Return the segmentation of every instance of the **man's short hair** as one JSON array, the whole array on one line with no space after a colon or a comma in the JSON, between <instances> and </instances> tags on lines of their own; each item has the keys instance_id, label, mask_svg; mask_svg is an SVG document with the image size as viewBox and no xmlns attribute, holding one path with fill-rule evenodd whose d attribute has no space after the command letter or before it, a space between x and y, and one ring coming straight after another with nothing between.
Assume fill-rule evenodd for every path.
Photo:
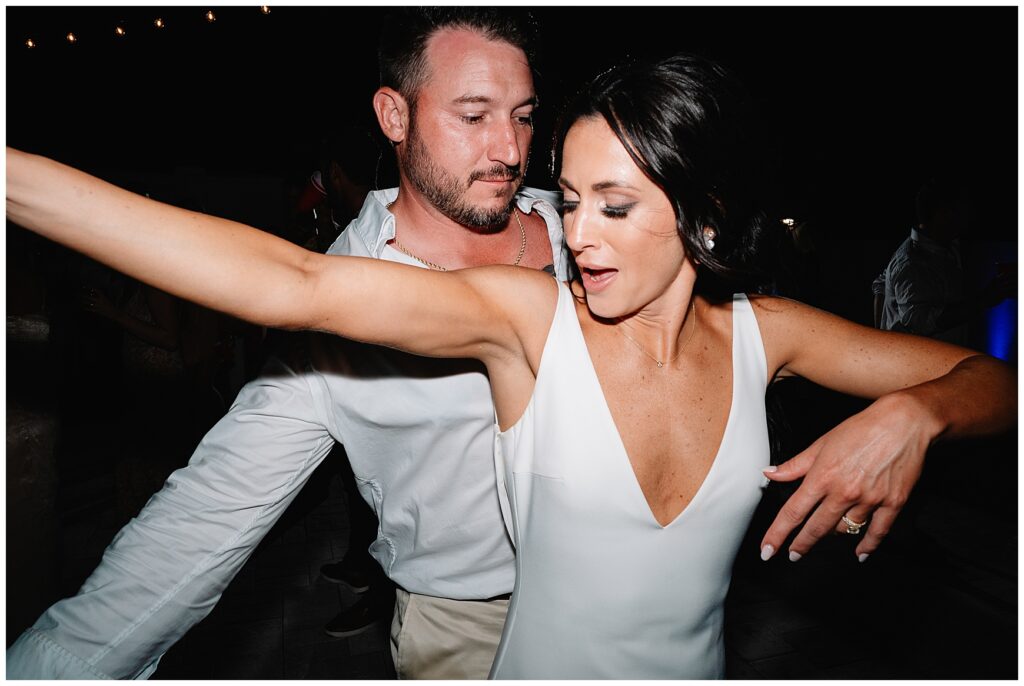
<instances>
[{"instance_id":1,"label":"man's short hair","mask_svg":"<svg viewBox=\"0 0 1024 686\"><path fill-rule=\"evenodd\" d=\"M443 29L466 29L478 32L490 40L503 41L524 51L532 69L538 57L538 33L536 21L528 12L505 8L462 6L445 7L398 7L385 18L378 50L378 61L380 72L380 85L392 88L401 94L413 109L419 89L427 77L426 48L429 38Z\"/></svg>"}]
</instances>

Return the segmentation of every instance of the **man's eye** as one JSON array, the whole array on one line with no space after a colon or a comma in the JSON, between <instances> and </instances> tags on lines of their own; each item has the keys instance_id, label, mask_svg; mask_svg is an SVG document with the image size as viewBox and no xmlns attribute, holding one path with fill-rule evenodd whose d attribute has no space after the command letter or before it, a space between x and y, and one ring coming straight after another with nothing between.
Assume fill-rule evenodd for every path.
<instances>
[{"instance_id":1,"label":"man's eye","mask_svg":"<svg viewBox=\"0 0 1024 686\"><path fill-rule=\"evenodd\" d=\"M524 115L515 117L515 118L520 125L525 126L533 126L533 115Z\"/></svg>"},{"instance_id":2,"label":"man's eye","mask_svg":"<svg viewBox=\"0 0 1024 686\"><path fill-rule=\"evenodd\" d=\"M483 115L463 115L459 118L465 123L470 124L476 124L480 123L483 119Z\"/></svg>"}]
</instances>

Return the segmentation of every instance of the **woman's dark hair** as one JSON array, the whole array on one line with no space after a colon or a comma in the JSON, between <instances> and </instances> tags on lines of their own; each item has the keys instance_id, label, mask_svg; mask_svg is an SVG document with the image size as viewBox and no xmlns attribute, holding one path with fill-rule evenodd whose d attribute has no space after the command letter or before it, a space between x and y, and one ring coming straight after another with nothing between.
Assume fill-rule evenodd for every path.
<instances>
[{"instance_id":1,"label":"woman's dark hair","mask_svg":"<svg viewBox=\"0 0 1024 686\"><path fill-rule=\"evenodd\" d=\"M538 57L539 31L535 20L530 13L515 9L492 7L451 6L447 7L410 7L396 8L385 17L378 49L378 63L380 71L380 85L395 89L415 108L416 95L427 75L425 54L428 41L436 33L445 29L467 29L475 31L491 40L503 41L524 51L532 70Z\"/></svg>"},{"instance_id":2,"label":"woman's dark hair","mask_svg":"<svg viewBox=\"0 0 1024 686\"><path fill-rule=\"evenodd\" d=\"M640 169L666 193L675 210L678 230L688 255L700 263L699 291L706 295L721 298L736 291L751 290L769 278L762 266L759 245L773 227L755 204L753 191L757 190L755 156L749 129L751 104L745 90L722 66L696 56L681 54L657 60L632 63L604 72L583 89L564 112L554 144L553 168L557 179L561 161L561 145L571 125L582 119L600 117L608 124ZM704 226L715 230L714 249L709 251L703 240Z\"/></svg>"}]
</instances>

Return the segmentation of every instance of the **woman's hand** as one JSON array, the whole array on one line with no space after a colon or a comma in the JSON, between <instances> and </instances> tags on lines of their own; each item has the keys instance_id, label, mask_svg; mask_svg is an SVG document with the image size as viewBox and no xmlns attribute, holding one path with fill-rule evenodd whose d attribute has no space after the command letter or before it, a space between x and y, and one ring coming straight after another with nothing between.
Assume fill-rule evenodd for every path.
<instances>
[{"instance_id":1,"label":"woman's hand","mask_svg":"<svg viewBox=\"0 0 1024 686\"><path fill-rule=\"evenodd\" d=\"M790 559L796 561L829 532L850 533L843 516L855 523L869 522L855 552L861 562L881 544L920 476L928 447L943 429L936 417L910 394L894 393L881 398L863 411L843 422L821 437L805 450L765 476L774 481L789 482L804 476L804 482L783 506L761 543L763 560L780 549L791 532L807 520L789 548Z\"/></svg>"},{"instance_id":2,"label":"woman's hand","mask_svg":"<svg viewBox=\"0 0 1024 686\"><path fill-rule=\"evenodd\" d=\"M892 525L921 473L925 453L933 441L996 434L1016 424L1016 376L1006 365L986 355L935 340L868 328L795 302L776 298L753 298L768 360L769 378L799 376L830 389L862 398L878 398L874 404L828 432L806 450L766 476L775 481L791 481L804 476L804 481L786 503L762 540L763 560L780 550L791 531L804 524L790 547L791 559L798 559L829 531L847 532L870 519L865 537L855 549L860 560L876 549Z\"/></svg>"}]
</instances>

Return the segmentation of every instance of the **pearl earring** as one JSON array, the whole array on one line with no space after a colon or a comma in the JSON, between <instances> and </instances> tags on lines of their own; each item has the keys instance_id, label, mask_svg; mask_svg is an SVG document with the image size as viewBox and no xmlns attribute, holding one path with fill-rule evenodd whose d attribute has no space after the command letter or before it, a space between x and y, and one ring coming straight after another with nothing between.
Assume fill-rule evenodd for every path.
<instances>
[{"instance_id":1,"label":"pearl earring","mask_svg":"<svg viewBox=\"0 0 1024 686\"><path fill-rule=\"evenodd\" d=\"M715 246L715 241L714 241L716 234L714 230L706 226L703 233L703 238L705 245L708 250L713 250Z\"/></svg>"}]
</instances>

